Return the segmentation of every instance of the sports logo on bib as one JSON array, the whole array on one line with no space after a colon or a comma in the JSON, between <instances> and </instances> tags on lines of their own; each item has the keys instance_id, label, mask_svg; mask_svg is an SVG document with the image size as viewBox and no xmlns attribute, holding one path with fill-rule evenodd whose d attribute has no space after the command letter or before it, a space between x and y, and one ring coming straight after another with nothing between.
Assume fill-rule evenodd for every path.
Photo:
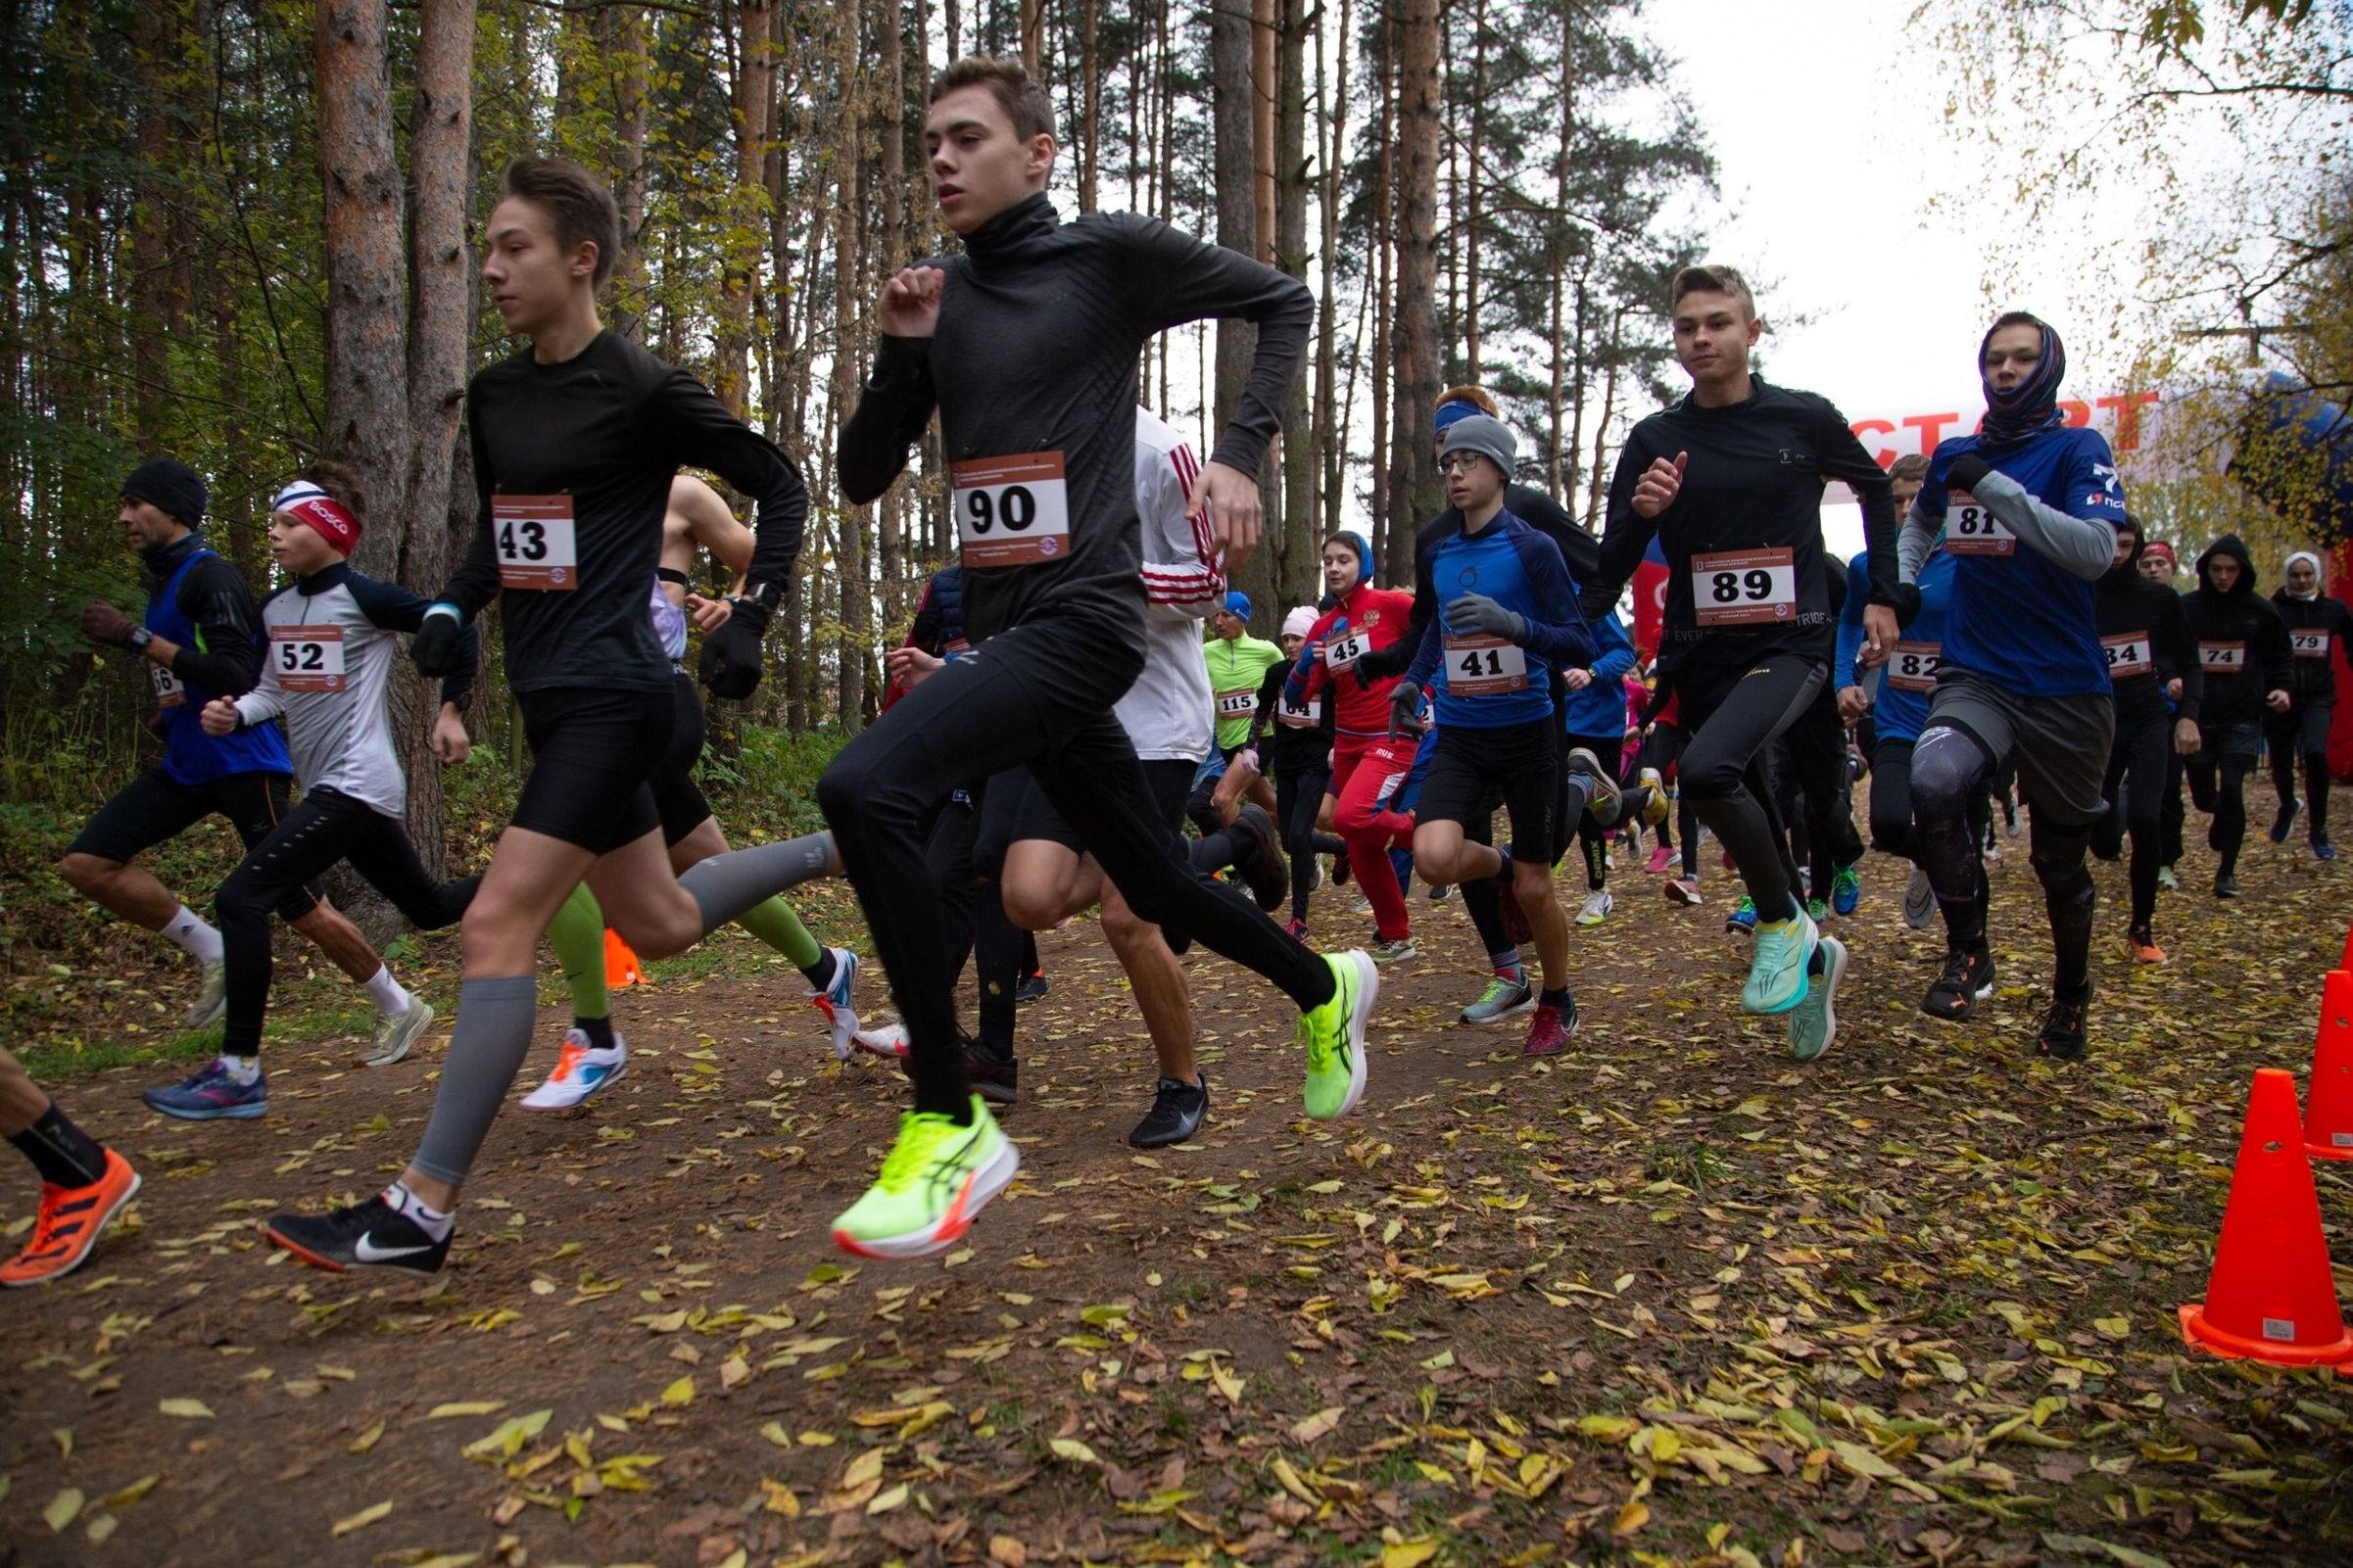
<instances>
[{"instance_id":1,"label":"sports logo on bib","mask_svg":"<svg viewBox=\"0 0 2353 1568\"><path fill-rule=\"evenodd\" d=\"M1759 625L1793 621L1797 613L1794 551L1789 547L1774 547L1695 554L1691 559L1691 583L1696 623L1703 628Z\"/></svg>"},{"instance_id":2,"label":"sports logo on bib","mask_svg":"<svg viewBox=\"0 0 2353 1568\"><path fill-rule=\"evenodd\" d=\"M2245 641L2200 641L2198 648L2201 668L2205 671L2227 674L2235 674L2247 669L2247 654Z\"/></svg>"},{"instance_id":3,"label":"sports logo on bib","mask_svg":"<svg viewBox=\"0 0 2353 1568\"><path fill-rule=\"evenodd\" d=\"M1509 694L1527 690L1528 682L1525 650L1516 644L1493 636L1447 636L1443 638L1448 693L1460 697Z\"/></svg>"},{"instance_id":4,"label":"sports logo on bib","mask_svg":"<svg viewBox=\"0 0 2353 1568\"><path fill-rule=\"evenodd\" d=\"M571 592L579 587L577 541L571 495L534 496L499 494L491 497L495 546L502 589Z\"/></svg>"},{"instance_id":5,"label":"sports logo on bib","mask_svg":"<svg viewBox=\"0 0 2353 1568\"><path fill-rule=\"evenodd\" d=\"M1070 530L1065 460L1059 451L962 460L951 465L951 484L963 565L969 568L1016 567L1055 560L1069 553Z\"/></svg>"},{"instance_id":6,"label":"sports logo on bib","mask_svg":"<svg viewBox=\"0 0 2353 1568\"><path fill-rule=\"evenodd\" d=\"M270 627L270 658L279 686L289 691L334 692L344 690L347 685L342 627L334 626L277 626Z\"/></svg>"},{"instance_id":7,"label":"sports logo on bib","mask_svg":"<svg viewBox=\"0 0 2353 1568\"><path fill-rule=\"evenodd\" d=\"M1941 643L1899 641L1896 644L1886 667L1886 682L1892 688L1917 693L1934 691L1941 653Z\"/></svg>"},{"instance_id":8,"label":"sports logo on bib","mask_svg":"<svg viewBox=\"0 0 2353 1568\"><path fill-rule=\"evenodd\" d=\"M2149 639L2143 633L2130 633L2101 638L2109 673L2113 679L2151 675L2154 669Z\"/></svg>"},{"instance_id":9,"label":"sports logo on bib","mask_svg":"<svg viewBox=\"0 0 2353 1568\"><path fill-rule=\"evenodd\" d=\"M1969 492L1956 490L1948 493L1945 547L1955 555L2009 556L2016 552L2018 542L2016 535Z\"/></svg>"}]
</instances>

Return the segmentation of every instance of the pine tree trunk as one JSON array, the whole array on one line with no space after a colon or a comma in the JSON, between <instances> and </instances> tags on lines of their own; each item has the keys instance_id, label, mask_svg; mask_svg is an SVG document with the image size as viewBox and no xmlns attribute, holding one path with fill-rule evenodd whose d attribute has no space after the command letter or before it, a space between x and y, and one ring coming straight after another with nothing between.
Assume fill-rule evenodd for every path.
<instances>
[{"instance_id":1,"label":"pine tree trunk","mask_svg":"<svg viewBox=\"0 0 2353 1568\"><path fill-rule=\"evenodd\" d=\"M859 70L861 31L859 9L854 5L837 9L836 78L841 98L839 137L833 156L839 195L835 225L835 354L830 399L833 419L843 418L855 400L864 360L858 293L862 276L859 261L864 209L859 177L863 165L860 101L863 90ZM854 735L862 726L865 702L865 655L871 613L862 538L872 516L868 506L851 507L840 498L840 547L836 557L841 631L838 643L838 720L845 731Z\"/></svg>"},{"instance_id":2,"label":"pine tree trunk","mask_svg":"<svg viewBox=\"0 0 2353 1568\"><path fill-rule=\"evenodd\" d=\"M1395 438L1390 461L1389 531L1384 566L1387 582L1410 582L1412 543L1419 520L1435 514L1441 502L1431 443L1423 435L1431 429L1440 379L1436 309L1436 184L1439 156L1439 0L1405 0L1399 95L1399 250L1396 276L1395 384L1392 421Z\"/></svg>"},{"instance_id":3,"label":"pine tree trunk","mask_svg":"<svg viewBox=\"0 0 2353 1568\"><path fill-rule=\"evenodd\" d=\"M1384 558L1390 512L1389 386L1394 369L1391 347L1394 303L1393 268L1395 252L1396 105L1395 91L1398 25L1384 10L1377 50L1379 121L1376 143L1379 149L1372 208L1375 260L1373 287L1373 335L1369 392L1372 426L1371 466L1371 538L1368 540L1377 561Z\"/></svg>"},{"instance_id":4,"label":"pine tree trunk","mask_svg":"<svg viewBox=\"0 0 2353 1568\"><path fill-rule=\"evenodd\" d=\"M1277 63L1275 264L1286 273L1305 282L1308 269L1307 203L1310 168L1306 152L1306 86L1307 0L1281 0L1279 51ZM1271 630L1278 628L1285 605L1314 601L1310 592L1318 558L1317 500L1319 473L1310 409L1309 376L1295 377L1283 409L1281 432L1283 493L1274 600L1258 620ZM1327 316L1317 342L1328 344Z\"/></svg>"},{"instance_id":5,"label":"pine tree trunk","mask_svg":"<svg viewBox=\"0 0 2353 1568\"><path fill-rule=\"evenodd\" d=\"M1328 97L1325 90L1321 6L1317 11L1316 41L1319 118L1318 145L1322 164L1320 188L1321 242L1315 405L1315 427L1320 450L1321 484L1321 535L1336 531L1342 526L1347 440L1347 424L1335 424L1337 371L1335 338L1338 294L1335 275L1348 95L1348 62L1353 45L1353 0L1342 0L1337 34L1344 44L1337 54L1335 79ZM1318 597L1311 576L1309 603Z\"/></svg>"},{"instance_id":6,"label":"pine tree trunk","mask_svg":"<svg viewBox=\"0 0 2353 1568\"><path fill-rule=\"evenodd\" d=\"M1250 257L1260 255L1257 221L1257 183L1251 17L1232 6L1220 6L1212 15L1210 47L1214 92L1213 113L1217 243ZM1216 322L1214 398L1202 436L1204 450L1212 449L1240 403L1256 348L1256 326L1240 319ZM1262 548L1233 577L1234 585L1257 600L1271 599L1273 579L1269 550Z\"/></svg>"},{"instance_id":7,"label":"pine tree trunk","mask_svg":"<svg viewBox=\"0 0 2353 1568\"><path fill-rule=\"evenodd\" d=\"M650 34L644 7L618 4L599 14L607 38L614 71L614 191L620 218L619 250L609 289L610 318L615 332L636 340L643 330L639 309L645 285L644 232L647 216L648 187L647 153Z\"/></svg>"}]
</instances>

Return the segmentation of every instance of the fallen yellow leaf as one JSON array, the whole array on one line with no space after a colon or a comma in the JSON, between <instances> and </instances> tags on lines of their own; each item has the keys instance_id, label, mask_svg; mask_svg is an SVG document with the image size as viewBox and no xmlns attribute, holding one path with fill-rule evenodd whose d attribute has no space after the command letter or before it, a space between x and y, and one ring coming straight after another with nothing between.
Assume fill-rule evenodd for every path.
<instances>
[{"instance_id":1,"label":"fallen yellow leaf","mask_svg":"<svg viewBox=\"0 0 2353 1568\"><path fill-rule=\"evenodd\" d=\"M54 1533L62 1533L80 1515L84 1501L84 1495L79 1489L68 1488L58 1493L43 1509L42 1516Z\"/></svg>"},{"instance_id":2,"label":"fallen yellow leaf","mask_svg":"<svg viewBox=\"0 0 2353 1568\"><path fill-rule=\"evenodd\" d=\"M1053 1454L1075 1463L1099 1465L1101 1461L1093 1449L1086 1443L1074 1439L1056 1438L1049 1441Z\"/></svg>"},{"instance_id":3,"label":"fallen yellow leaf","mask_svg":"<svg viewBox=\"0 0 2353 1568\"><path fill-rule=\"evenodd\" d=\"M173 1398L161 1401L159 1404L160 1413L168 1416L195 1419L214 1419L215 1412L203 1401L187 1398Z\"/></svg>"},{"instance_id":4,"label":"fallen yellow leaf","mask_svg":"<svg viewBox=\"0 0 2353 1568\"><path fill-rule=\"evenodd\" d=\"M503 1400L489 1400L447 1402L437 1405L427 1412L426 1419L437 1419L493 1414L504 1408L507 1402Z\"/></svg>"},{"instance_id":5,"label":"fallen yellow leaf","mask_svg":"<svg viewBox=\"0 0 2353 1568\"><path fill-rule=\"evenodd\" d=\"M357 1531L384 1518L393 1510L393 1500L387 1499L364 1508L354 1514L333 1524L331 1531L332 1538L339 1538Z\"/></svg>"}]
</instances>

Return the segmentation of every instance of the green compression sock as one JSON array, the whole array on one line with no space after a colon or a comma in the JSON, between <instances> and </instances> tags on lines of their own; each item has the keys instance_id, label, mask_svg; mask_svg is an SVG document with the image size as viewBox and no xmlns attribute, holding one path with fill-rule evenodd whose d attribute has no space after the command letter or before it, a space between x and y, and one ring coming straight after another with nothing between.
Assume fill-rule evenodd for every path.
<instances>
[{"instance_id":1,"label":"green compression sock","mask_svg":"<svg viewBox=\"0 0 2353 1568\"><path fill-rule=\"evenodd\" d=\"M737 924L787 958L814 985L823 988L832 980L832 964L829 956L782 897L771 897L740 918Z\"/></svg>"},{"instance_id":2,"label":"green compression sock","mask_svg":"<svg viewBox=\"0 0 2353 1568\"><path fill-rule=\"evenodd\" d=\"M584 1022L609 1018L609 997L605 972L604 926L599 902L584 881L573 889L549 926L548 936L565 978L575 1018Z\"/></svg>"}]
</instances>

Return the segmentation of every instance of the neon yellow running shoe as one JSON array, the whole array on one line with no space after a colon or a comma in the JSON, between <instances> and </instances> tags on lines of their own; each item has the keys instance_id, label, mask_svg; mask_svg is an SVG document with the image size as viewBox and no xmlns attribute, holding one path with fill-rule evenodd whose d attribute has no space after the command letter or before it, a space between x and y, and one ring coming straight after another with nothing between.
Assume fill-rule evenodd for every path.
<instances>
[{"instance_id":1,"label":"neon yellow running shoe","mask_svg":"<svg viewBox=\"0 0 2353 1568\"><path fill-rule=\"evenodd\" d=\"M984 1102L975 1095L971 1125L959 1125L940 1113L903 1112L897 1141L884 1163L877 1182L833 1223L834 1241L844 1251L857 1256L884 1259L914 1259L942 1252L964 1235L978 1212L1010 1182L1021 1166L1017 1149L1003 1134Z\"/></svg>"},{"instance_id":2,"label":"neon yellow running shoe","mask_svg":"<svg viewBox=\"0 0 2353 1568\"><path fill-rule=\"evenodd\" d=\"M1309 1061L1303 1100L1309 1117L1330 1121L1358 1105L1367 1079L1366 1024L1379 990L1379 974L1372 960L1361 949L1323 956L1334 976L1334 993L1328 1001L1299 1018L1296 1036Z\"/></svg>"}]
</instances>

